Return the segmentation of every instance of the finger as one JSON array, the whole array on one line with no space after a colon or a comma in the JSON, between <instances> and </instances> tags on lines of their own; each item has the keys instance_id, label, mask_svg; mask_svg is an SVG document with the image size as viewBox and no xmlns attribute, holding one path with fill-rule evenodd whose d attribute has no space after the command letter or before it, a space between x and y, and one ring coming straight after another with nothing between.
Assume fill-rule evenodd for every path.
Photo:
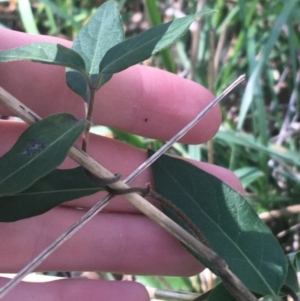
<instances>
[{"instance_id":1,"label":"finger","mask_svg":"<svg viewBox=\"0 0 300 301\"><path fill-rule=\"evenodd\" d=\"M134 170L147 159L147 155L145 151L133 147L118 141L95 135L91 135L89 142L90 143L89 150L90 155L97 161L113 173L120 173L123 175L123 179L129 175ZM2 155L12 147L16 140L25 129L26 125L20 122L4 121L0 121L0 141L6 141L0 144L0 156ZM240 192L244 192L239 180L233 173L224 168L206 163L189 160L189 161L205 171L214 175L232 187ZM87 208L91 207L107 194L104 191L93 195L70 202L65 203L66 206L81 207ZM111 203L108 205L107 210L121 212L137 212L137 210L120 196L113 199ZM144 187L149 181L153 186L153 181L150 167L135 180L129 186L140 186ZM78 164L69 158L63 164L63 168L73 168ZM155 201L154 204L158 205Z\"/></svg>"},{"instance_id":2,"label":"finger","mask_svg":"<svg viewBox=\"0 0 300 301\"><path fill-rule=\"evenodd\" d=\"M61 246L36 269L40 271L49 271L53 270L64 271L68 270L83 271L108 271L117 273L136 274L192 276L204 269L199 262L191 255L186 250L177 240L145 216L134 214L100 213ZM11 223L0 223L0 255L0 270L4 272L16 272L35 257L59 236L65 230L84 215L84 211L63 207L58 207L40 216Z\"/></svg>"},{"instance_id":3,"label":"finger","mask_svg":"<svg viewBox=\"0 0 300 301\"><path fill-rule=\"evenodd\" d=\"M124 281L114 282L78 279L68 279L66 280L59 280L43 283L28 283L24 282L20 284L9 293L1 300L6 301L20 301L18 300L27 301L80 301L85 300L94 301L105 301L109 300L114 301L149 301L149 296L145 288L137 282L126 282ZM0 285L2 286L7 280L3 278L0 278Z\"/></svg>"},{"instance_id":4,"label":"finger","mask_svg":"<svg viewBox=\"0 0 300 301\"><path fill-rule=\"evenodd\" d=\"M148 274L191 275L200 271L202 267L186 251L178 242L160 229L152 222L143 216L130 214L113 214L105 213L97 216L81 230L82 235L77 234L56 251L42 266L41 270L103 270L120 272ZM15 223L1 224L0 239L3 243L0 247L0 254L4 254L0 259L1 271L14 272L23 266L54 240L64 230L79 218L83 213L77 210L59 207L41 216L20 221ZM96 136L91 136L91 149L96 160L103 159L106 165L126 172L145 160L146 156L144 152L114 140ZM16 136L24 129L25 125L21 123L3 122L0 128L0 141L6 141L6 147L13 143ZM100 197L96 195L73 202L73 206L80 207L92 206ZM126 202L121 199L112 206L108 210L135 212L132 208L126 207ZM147 170L142 176L144 183L151 181L151 173ZM206 165L207 170L216 172L218 168L210 165ZM69 159L64 165L70 167L75 164ZM3 144L0 144L1 154L4 150ZM224 177L229 175L223 172ZM21 250L27 250L26 254Z\"/></svg>"},{"instance_id":5,"label":"finger","mask_svg":"<svg viewBox=\"0 0 300 301\"><path fill-rule=\"evenodd\" d=\"M137 65L113 76L112 80L102 88L96 96L93 120L95 124L101 124L114 127L140 135L163 140L169 139L197 115L213 98L212 94L202 86L173 74L153 68ZM80 118L84 118L84 108L83 101L69 89L65 83L65 69L57 66L44 65L30 62L12 62L0 65L1 86L43 117L52 113L64 111L73 113ZM215 106L181 141L187 143L201 143L211 138L218 130L221 118L219 107ZM32 35L0 29L1 41L1 50L8 49L39 41L57 42L70 47L71 43L57 38ZM0 115L10 114L5 108L0 107Z\"/></svg>"},{"instance_id":6,"label":"finger","mask_svg":"<svg viewBox=\"0 0 300 301\"><path fill-rule=\"evenodd\" d=\"M51 256L41 269L54 270L60 269L67 270L89 270L93 269L133 273L138 273L182 275L190 275L201 271L201 266L183 248L177 241L172 241L170 237L163 232L157 230L157 226L146 218L138 215L114 214L105 213L98 216L81 230L84 235L73 238ZM0 238L2 243L0 254L4 254L5 262L1 262L2 270L9 271L13 272L23 266L55 239L60 233L80 217L81 211L65 208L57 208L41 216L14 223L1 225ZM107 139L97 136L91 136L91 151L96 160L106 163L104 165L115 172L114 168L126 174L146 159L145 152L111 139ZM1 153L14 142L16 138L25 127L22 123L2 121L0 128L0 141L6 141L6 145L0 144ZM98 194L93 196L73 202L73 206L82 207L90 206L100 199ZM120 199L108 210L136 212L132 208L126 207L127 202ZM208 171L213 172L228 179L228 175L222 168L220 172L217 166L205 165ZM144 185L138 181L148 182L152 179L150 171L146 171L137 181L137 185ZM74 167L74 162L67 160L64 167ZM77 256L74 268L74 258L70 254ZM111 261L115 257L120 259ZM25 249L29 251L24 254ZM16 270L11 271L9 267ZM112 235L111 231L117 235Z\"/></svg>"}]
</instances>

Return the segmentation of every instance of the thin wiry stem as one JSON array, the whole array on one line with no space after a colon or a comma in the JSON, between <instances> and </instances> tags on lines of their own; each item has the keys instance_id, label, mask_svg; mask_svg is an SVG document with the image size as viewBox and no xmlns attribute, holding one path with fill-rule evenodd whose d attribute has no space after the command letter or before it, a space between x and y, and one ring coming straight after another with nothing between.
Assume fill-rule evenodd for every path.
<instances>
[{"instance_id":1,"label":"thin wiry stem","mask_svg":"<svg viewBox=\"0 0 300 301\"><path fill-rule=\"evenodd\" d=\"M236 80L216 98L201 111L197 116L180 131L171 139L167 142L156 152L142 164L124 180L126 184L130 182L136 178L136 177L153 163L175 143L181 138L192 128L210 111L212 107L213 107L225 97L236 87L243 81L245 80L245 75L242 75Z\"/></svg>"},{"instance_id":2,"label":"thin wiry stem","mask_svg":"<svg viewBox=\"0 0 300 301\"><path fill-rule=\"evenodd\" d=\"M124 196L128 201L143 213L191 249L204 258L214 267L226 286L235 297L240 301L258 301L255 297L247 288L229 269L225 261L213 251L196 239L137 193L129 193ZM95 205L79 220L75 223L62 234L42 252L27 265L12 279L3 286L0 291L0 298L4 297L7 293L21 281L26 275L34 270L39 264L82 227L103 208L107 205L109 201L113 196L108 194L104 199L101 200ZM109 186L116 189L123 189L130 188L124 183L129 183L156 160L169 148L200 120L209 110L229 93L235 87L244 80L245 76L241 76L217 98L211 103L191 122L145 162L122 182L115 183ZM27 108L12 96L9 97L7 92L0 88L0 102L15 112L19 116L31 123L35 122L40 119L36 114ZM97 163L84 152L72 146L69 155L95 175L101 177L114 176L108 171ZM10 97L14 103L9 102Z\"/></svg>"}]
</instances>

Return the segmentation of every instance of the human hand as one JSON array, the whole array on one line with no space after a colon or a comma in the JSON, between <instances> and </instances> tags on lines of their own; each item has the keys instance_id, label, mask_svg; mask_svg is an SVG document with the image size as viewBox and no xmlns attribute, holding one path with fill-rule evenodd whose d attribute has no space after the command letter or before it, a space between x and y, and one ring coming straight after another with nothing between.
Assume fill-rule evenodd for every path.
<instances>
[{"instance_id":1,"label":"human hand","mask_svg":"<svg viewBox=\"0 0 300 301\"><path fill-rule=\"evenodd\" d=\"M121 197L116 197L105 209L41 264L38 270L64 270L78 271L97 270L131 274L145 274L186 276L196 274L202 270L202 266L182 246L178 241L136 210ZM123 130L148 137L164 140L169 139L184 126L213 99L212 94L197 84L160 70L141 66L134 66L116 75L97 93L93 119L94 123L119 128ZM69 202L40 216L12 223L0 223L0 272L16 272L36 256L66 229L83 215L83 211L76 208L89 208L103 197L104 193L98 193L91 196ZM66 86L64 68L27 62L14 62L0 65L0 79L1 86L20 100L42 117L59 112L70 112L80 118L84 118L84 102ZM76 279L69 279L43 284L19 284L4 300L31 300L108 300L149 300L147 292L140 284L132 282L111 282ZM125 177L148 158L145 152L108 138L92 135L89 141L89 154L113 173L120 172ZM187 143L202 143L213 137L220 125L220 110L216 105L181 141ZM36 36L0 29L0 50L9 49L31 43L43 41L60 43L68 47L71 43L51 37ZM19 122L0 120L0 156L9 150L27 125ZM241 192L242 187L234 175L223 168L200 162L191 162L199 167L213 174ZM152 181L150 169L146 171L133 182L131 186L142 186ZM73 160L67 158L62 167L71 168L77 166ZM7 109L0 105L0 115L11 115ZM2 278L0 286L6 282Z\"/></svg>"}]
</instances>

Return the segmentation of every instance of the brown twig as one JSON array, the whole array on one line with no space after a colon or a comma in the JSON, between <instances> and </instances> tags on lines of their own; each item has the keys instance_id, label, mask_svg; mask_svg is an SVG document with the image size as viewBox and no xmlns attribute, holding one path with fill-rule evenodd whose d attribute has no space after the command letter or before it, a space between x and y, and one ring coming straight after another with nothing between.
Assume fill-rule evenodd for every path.
<instances>
[{"instance_id":1,"label":"brown twig","mask_svg":"<svg viewBox=\"0 0 300 301\"><path fill-rule=\"evenodd\" d=\"M232 272L228 267L225 261L213 251L199 241L165 215L159 210L148 202L137 193L130 193L123 196L143 213L179 240L189 248L207 260L214 268L216 272L221 278L228 289L239 301L257 301L256 297L247 288ZM31 272L56 249L74 234L103 208L107 204L113 195L108 195L91 208L85 215L69 228L26 266L10 281L5 284L0 290L0 298L3 297L29 273ZM25 121L31 124L39 120L41 118L11 95L0 87L0 102ZM108 171L97 162L81 150L73 146L70 150L69 155L81 165L92 173L101 178L113 177L113 174ZM238 79L210 104L191 122L165 145L160 151L160 155L169 147L179 139L194 125L219 101L223 98L236 86L244 80L244 76ZM130 188L124 183L129 183L139 174L155 161L159 157L156 153L146 161L129 176L125 180L126 182L119 181L108 186L118 189L126 189Z\"/></svg>"},{"instance_id":2,"label":"brown twig","mask_svg":"<svg viewBox=\"0 0 300 301\"><path fill-rule=\"evenodd\" d=\"M300 205L294 205L278 210L273 210L268 212L264 212L260 214L259 215L260 219L261 219L265 222L267 222L273 219L278 218L282 216L285 216L298 213L300 212Z\"/></svg>"},{"instance_id":3,"label":"brown twig","mask_svg":"<svg viewBox=\"0 0 300 301\"><path fill-rule=\"evenodd\" d=\"M174 212L186 225L191 231L193 235L205 245L210 248L210 247L207 241L200 231L190 219L174 204L167 199L162 196L151 189L150 189L148 193L149 196L161 203L164 207L168 208Z\"/></svg>"},{"instance_id":4,"label":"brown twig","mask_svg":"<svg viewBox=\"0 0 300 301\"><path fill-rule=\"evenodd\" d=\"M205 245L209 247L210 247L208 243L200 231L191 220L178 207L170 201L161 195L157 193L151 189L150 184L147 184L145 188L141 187L133 187L125 190L113 189L109 187L106 187L106 189L110 194L117 195L124 195L132 192L136 192L141 194L144 197L148 196L154 199L159 202L162 206L171 210L177 217L181 219L189 229L192 235L199 240Z\"/></svg>"},{"instance_id":5,"label":"brown twig","mask_svg":"<svg viewBox=\"0 0 300 301\"><path fill-rule=\"evenodd\" d=\"M228 23L226 22L223 26L220 36L218 40L217 46L215 51L214 62L214 66L215 74L219 73L218 72L221 57L221 53L224 48L225 38L226 40L226 35L228 27Z\"/></svg>"}]
</instances>

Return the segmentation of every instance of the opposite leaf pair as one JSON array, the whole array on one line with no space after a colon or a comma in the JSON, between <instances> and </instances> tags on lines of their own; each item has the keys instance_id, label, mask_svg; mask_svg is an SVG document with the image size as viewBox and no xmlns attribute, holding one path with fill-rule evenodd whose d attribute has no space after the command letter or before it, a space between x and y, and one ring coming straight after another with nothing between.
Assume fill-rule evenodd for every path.
<instances>
[{"instance_id":1,"label":"opposite leaf pair","mask_svg":"<svg viewBox=\"0 0 300 301\"><path fill-rule=\"evenodd\" d=\"M98 9L87 24L81 29L73 43L72 49L70 49L58 44L44 43L35 43L15 49L0 52L0 62L6 62L18 60L28 60L36 62L58 65L68 67L66 71L68 85L72 90L78 94L88 103L91 89L97 90L111 78L113 74L121 71L133 65L145 60L169 46L181 37L188 29L190 25L196 18L214 12L208 9L189 16L156 26L134 37L124 41L124 31L118 10L114 1L107 1Z\"/></svg>"}]
</instances>

